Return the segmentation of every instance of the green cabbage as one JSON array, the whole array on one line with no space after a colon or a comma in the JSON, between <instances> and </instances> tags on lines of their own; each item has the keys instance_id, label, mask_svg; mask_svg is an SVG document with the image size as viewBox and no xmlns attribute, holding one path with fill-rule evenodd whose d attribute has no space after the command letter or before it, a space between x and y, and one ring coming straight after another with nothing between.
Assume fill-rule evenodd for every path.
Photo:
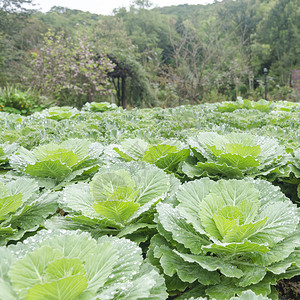
<instances>
[{"instance_id":1,"label":"green cabbage","mask_svg":"<svg viewBox=\"0 0 300 300\"><path fill-rule=\"evenodd\" d=\"M246 133L231 133L223 136L213 132L203 132L198 134L195 138L189 138L188 142L194 154L194 161L184 162L182 167L182 171L191 178L207 176L217 179L221 177L230 178L242 178L245 176L257 177L258 176L268 176L272 179L272 177L287 176L289 171L286 167L290 157L282 146L274 139L261 136L257 136Z\"/></svg>"},{"instance_id":2,"label":"green cabbage","mask_svg":"<svg viewBox=\"0 0 300 300\"><path fill-rule=\"evenodd\" d=\"M51 143L37 147L30 151L22 147L17 154L11 158L10 162L13 168L18 172L24 173L39 178L51 178L55 184L64 181L69 181L85 172L89 172L94 171L98 168L98 164L101 163L100 157L104 148L99 143L92 143L88 140L82 139L69 139L59 144Z\"/></svg>"},{"instance_id":3,"label":"green cabbage","mask_svg":"<svg viewBox=\"0 0 300 300\"><path fill-rule=\"evenodd\" d=\"M171 277L177 276L183 282L190 283L197 282L204 286L205 294L210 297L218 299L229 299L237 294L241 294L245 290L250 289L257 294L268 296L272 291L270 287L283 278L290 278L300 273L300 235L299 226L300 214L298 208L275 187L263 180L221 180L216 182L206 178L184 184L177 194L177 198L180 204L174 208L169 204L158 203L157 208L157 216L158 228L161 235L154 236L151 241L149 259L154 263L161 266L166 276Z\"/></svg>"},{"instance_id":4,"label":"green cabbage","mask_svg":"<svg viewBox=\"0 0 300 300\"><path fill-rule=\"evenodd\" d=\"M93 177L90 183L79 183L70 185L65 188L60 206L67 214L65 217L58 217L48 221L46 225L49 228L56 228L61 225L64 229L77 228L91 232L95 237L107 233L113 234L122 237L134 234L133 239L138 242L145 241L156 227L153 221L153 214L155 206L162 199L172 190L177 189L179 182L156 167L142 162L131 162L127 163L121 163L110 166L100 168L98 173Z\"/></svg>"},{"instance_id":5,"label":"green cabbage","mask_svg":"<svg viewBox=\"0 0 300 300\"><path fill-rule=\"evenodd\" d=\"M176 172L179 163L187 158L190 154L190 150L184 148L182 144L178 141L167 141L163 143L151 145L144 141L138 138L128 139L123 141L120 146L116 146L114 149L125 161L140 160L153 164L162 169L166 171Z\"/></svg>"},{"instance_id":6,"label":"green cabbage","mask_svg":"<svg viewBox=\"0 0 300 300\"><path fill-rule=\"evenodd\" d=\"M6 179L2 177L0 180L0 245L3 245L12 240L18 240L22 238L26 232L33 232L37 230L42 226L48 216L55 214L58 206L57 201L57 195L49 193L40 194L39 192L37 183L32 179L20 178L15 180L11 178Z\"/></svg>"},{"instance_id":7,"label":"green cabbage","mask_svg":"<svg viewBox=\"0 0 300 300\"><path fill-rule=\"evenodd\" d=\"M36 235L25 240L23 244L19 243L6 248L0 247L0 299L23 299L34 300L43 299L80 300L103 299L167 299L163 277L159 275L155 268L149 264L143 263L141 251L134 243L127 240L104 236L97 240L91 238L89 234L78 231L41 231Z\"/></svg>"}]
</instances>

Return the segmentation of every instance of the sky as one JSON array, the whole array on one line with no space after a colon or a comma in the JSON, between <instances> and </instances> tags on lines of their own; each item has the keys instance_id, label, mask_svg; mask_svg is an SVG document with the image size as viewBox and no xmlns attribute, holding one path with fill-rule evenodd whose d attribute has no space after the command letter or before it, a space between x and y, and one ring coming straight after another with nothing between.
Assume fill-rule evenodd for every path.
<instances>
[{"instance_id":1,"label":"sky","mask_svg":"<svg viewBox=\"0 0 300 300\"><path fill-rule=\"evenodd\" d=\"M132 0L36 0L32 1L37 4L35 8L40 8L42 12L46 12L50 10L54 6L61 6L66 7L72 9L76 9L84 11L88 11L92 13L107 15L111 14L114 8L126 7L128 8L132 2ZM213 3L213 0L151 0L150 2L154 4L153 8L157 6L159 7L175 5L186 4L204 4Z\"/></svg>"}]
</instances>

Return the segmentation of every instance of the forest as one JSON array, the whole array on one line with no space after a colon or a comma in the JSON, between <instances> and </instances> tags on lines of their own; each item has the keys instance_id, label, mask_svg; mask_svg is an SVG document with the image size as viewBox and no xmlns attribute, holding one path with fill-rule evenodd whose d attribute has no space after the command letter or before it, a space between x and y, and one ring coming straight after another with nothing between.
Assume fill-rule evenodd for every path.
<instances>
[{"instance_id":1,"label":"forest","mask_svg":"<svg viewBox=\"0 0 300 300\"><path fill-rule=\"evenodd\" d=\"M0 0L0 103L2 111L29 114L53 104L74 106L80 108L87 102L97 102L106 101L125 108L142 107L174 107L180 105L237 100L239 97L251 100L258 100L265 97L265 76L267 76L267 99L298 101L300 96L293 88L292 71L300 68L300 9L299 0L225 0L206 5L184 5L156 8L147 0L134 0L129 9L121 8L115 9L112 15L106 16L56 6L46 13L39 12L31 5L33 0Z\"/></svg>"}]
</instances>

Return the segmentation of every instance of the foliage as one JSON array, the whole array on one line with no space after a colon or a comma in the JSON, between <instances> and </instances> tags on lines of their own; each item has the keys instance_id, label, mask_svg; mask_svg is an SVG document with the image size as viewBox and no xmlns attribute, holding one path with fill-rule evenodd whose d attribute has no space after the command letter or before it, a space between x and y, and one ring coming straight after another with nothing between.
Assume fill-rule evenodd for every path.
<instances>
[{"instance_id":1,"label":"foliage","mask_svg":"<svg viewBox=\"0 0 300 300\"><path fill-rule=\"evenodd\" d=\"M97 112L102 112L106 111L113 110L117 109L117 107L114 103L112 104L111 104L107 102L99 102L101 103L93 102L89 103L87 102L84 106L83 108L88 111Z\"/></svg>"},{"instance_id":2,"label":"foliage","mask_svg":"<svg viewBox=\"0 0 300 300\"><path fill-rule=\"evenodd\" d=\"M151 242L152 261L160 264L165 274L172 277L176 274L180 280L189 284L197 281L204 286L204 294L212 298L220 299L228 299L250 288L253 292L266 296L271 294L271 285L281 278L288 278L300 273L298 248L299 244L299 213L297 207L276 188L267 182L259 180L232 180L228 181L222 180L215 182L208 179L200 179L183 185L177 195L179 203L175 208L168 204L157 204L157 219L160 236L154 236Z\"/></svg>"},{"instance_id":3,"label":"foliage","mask_svg":"<svg viewBox=\"0 0 300 300\"><path fill-rule=\"evenodd\" d=\"M284 147L280 146L276 140L264 137L256 136L244 133L236 133L232 132L227 135L222 135L212 132L203 132L198 134L195 138L191 137L189 140L189 144L194 154L196 162L196 166L186 163L182 166L183 171L190 177L209 176L213 178L218 178L218 176L223 176L229 178L240 178L247 175L253 177L270 175L271 172L283 176L285 175L285 167L288 161L288 154L284 158L285 151Z\"/></svg>"},{"instance_id":4,"label":"foliage","mask_svg":"<svg viewBox=\"0 0 300 300\"><path fill-rule=\"evenodd\" d=\"M91 102L96 93L103 95L111 92L107 75L108 72L112 71L114 66L109 59L102 54L98 54L94 52L88 40L87 36L77 32L73 39L65 36L64 32L55 33L50 30L44 36L43 46L38 53L33 52L31 64L33 68L30 80L35 87L43 92L51 92L58 95L66 90L72 95L85 95L87 100ZM80 103L74 103L74 105L80 105Z\"/></svg>"},{"instance_id":5,"label":"foliage","mask_svg":"<svg viewBox=\"0 0 300 300\"><path fill-rule=\"evenodd\" d=\"M18 172L24 173L39 178L44 178L48 179L50 185L61 183L63 181L69 181L73 179L77 176L81 175L85 172L91 172L97 170L97 165L101 162L99 158L103 149L99 143L92 143L88 140L70 139L59 144L53 143L37 147L31 152L24 148L20 148L18 152L11 158L10 163L14 169ZM42 181L41 184L47 184L46 181Z\"/></svg>"},{"instance_id":6,"label":"foliage","mask_svg":"<svg viewBox=\"0 0 300 300\"><path fill-rule=\"evenodd\" d=\"M24 91L21 90L17 87L11 86L7 86L3 88L0 88L0 110L4 112L19 114L24 115L29 115L37 111L43 110L46 106L44 99L40 96L41 95L30 88Z\"/></svg>"},{"instance_id":7,"label":"foliage","mask_svg":"<svg viewBox=\"0 0 300 300\"><path fill-rule=\"evenodd\" d=\"M166 141L162 144L151 145L144 141L138 138L132 139L124 140L119 147L113 148L125 161L140 160L153 164L167 172L176 172L179 163L189 156L190 152L188 149L184 149L183 145L181 143L174 141Z\"/></svg>"},{"instance_id":8,"label":"foliage","mask_svg":"<svg viewBox=\"0 0 300 300\"><path fill-rule=\"evenodd\" d=\"M74 108L67 106L60 107L58 106L54 106L42 112L42 114L48 119L57 120L59 121L64 119L68 119L76 116L79 115L79 111L75 108Z\"/></svg>"},{"instance_id":9,"label":"foliage","mask_svg":"<svg viewBox=\"0 0 300 300\"><path fill-rule=\"evenodd\" d=\"M299 149L300 103L239 100L235 102L212 103L195 106L183 106L167 109L160 108L124 110L120 108L96 113L89 109L80 110L70 107L55 107L26 116L0 112L1 143L0 148L0 197L3 216L0 222L0 242L6 248L1 248L0 297L16 299L31 298L36 291L49 294L54 285L62 294L77 289L61 283L81 277L80 282L85 284L80 297L92 300L89 288L90 277L86 264L88 260L75 255L83 250L92 258L95 271L94 245L111 244L107 256L97 247L97 251L112 266L136 267L132 275L110 285L117 274L108 273L109 279L92 295L99 298L150 299L240 299L276 299L276 291L273 286L282 278L291 278L300 274L299 251L300 247L299 226L299 192L300 176ZM18 282L11 275L24 274L33 280L40 276L29 277L30 271L19 269L25 259L38 259L39 268L43 253L51 260L39 274L43 281L32 287L29 280ZM70 256L50 258L43 251L46 247L52 253L73 244ZM114 262L109 258L125 248L140 264L134 265L126 254L119 252ZM61 270L64 265L62 277L49 278L52 269ZM126 295L120 294L123 286ZM45 228L53 231L41 231Z\"/></svg>"},{"instance_id":10,"label":"foliage","mask_svg":"<svg viewBox=\"0 0 300 300\"><path fill-rule=\"evenodd\" d=\"M98 173L91 179L90 183L78 183L67 186L64 190L62 200L60 206L67 215L65 218L59 217L47 223L47 228L58 228L62 226L66 229L79 229L88 231L97 236L101 234L112 234L121 237L125 236L130 238L139 243L148 240L153 228L153 209L158 202L165 198L167 192L170 192L171 186L171 177L169 177L161 170L157 168L146 164L136 163L117 164L117 163L112 166L108 166L100 168ZM174 189L176 184L173 181Z\"/></svg>"},{"instance_id":11,"label":"foliage","mask_svg":"<svg viewBox=\"0 0 300 300\"><path fill-rule=\"evenodd\" d=\"M0 144L0 168L9 168L9 164L8 163L10 156L14 154L16 151L18 147L18 145L14 143L11 144L7 143L3 143L5 144Z\"/></svg>"},{"instance_id":12,"label":"foliage","mask_svg":"<svg viewBox=\"0 0 300 300\"><path fill-rule=\"evenodd\" d=\"M42 231L34 237L26 239L23 244L14 245L7 248L1 248L1 263L2 267L0 297L7 299L39 299L43 297L51 297L55 299L117 299L143 299L147 298L156 299L166 299L166 293L163 279L151 265L143 263L140 249L133 243L127 240L108 237L104 237L97 240L91 238L88 234L77 231L70 232L64 231L50 232Z\"/></svg>"},{"instance_id":13,"label":"foliage","mask_svg":"<svg viewBox=\"0 0 300 300\"><path fill-rule=\"evenodd\" d=\"M1 177L0 186L0 244L4 245L8 242L20 240L27 232L35 232L42 226L46 218L54 214L57 208L57 196L49 193L40 194L38 190L38 184L32 179L21 178L19 179L7 178Z\"/></svg>"}]
</instances>

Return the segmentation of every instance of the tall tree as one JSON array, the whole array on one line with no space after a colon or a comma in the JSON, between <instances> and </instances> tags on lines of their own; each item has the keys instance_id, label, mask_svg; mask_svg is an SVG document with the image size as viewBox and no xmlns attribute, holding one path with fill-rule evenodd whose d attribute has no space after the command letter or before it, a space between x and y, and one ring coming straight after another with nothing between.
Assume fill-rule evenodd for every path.
<instances>
[{"instance_id":1,"label":"tall tree","mask_svg":"<svg viewBox=\"0 0 300 300\"><path fill-rule=\"evenodd\" d=\"M95 94L104 95L112 92L108 78L107 73L112 71L114 66L110 60L104 55L93 51L92 46L89 42L87 35L77 32L73 38L65 36L64 32L55 34L50 30L44 37L43 47L36 53L32 53L33 59L32 63L33 70L30 80L34 86L43 92L49 92L58 95L66 91L71 95L81 95L85 96L85 101L93 102ZM74 103L79 106L84 103Z\"/></svg>"}]
</instances>

